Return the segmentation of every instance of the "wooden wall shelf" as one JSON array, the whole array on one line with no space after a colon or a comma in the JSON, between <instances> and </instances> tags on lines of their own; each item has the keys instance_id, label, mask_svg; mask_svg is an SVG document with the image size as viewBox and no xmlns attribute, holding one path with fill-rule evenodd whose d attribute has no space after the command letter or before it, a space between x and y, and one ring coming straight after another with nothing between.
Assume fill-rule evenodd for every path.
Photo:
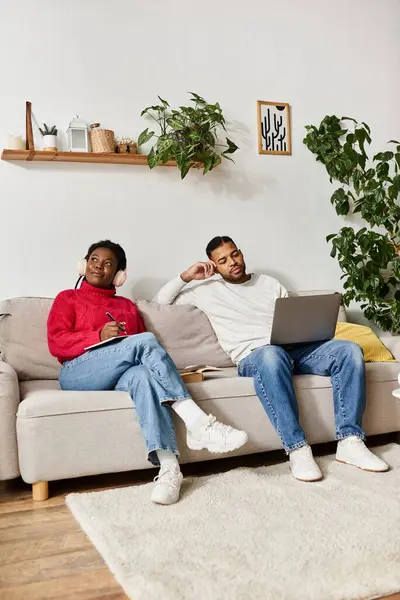
<instances>
[{"instance_id":1,"label":"wooden wall shelf","mask_svg":"<svg viewBox=\"0 0 400 600\"><path fill-rule=\"evenodd\" d=\"M16 150L4 149L1 155L1 159L7 161L23 161L62 162L89 163L129 164L130 165L147 165L147 155L133 154L128 153L124 154L104 154L81 152L60 152L37 150ZM160 163L160 166L177 167L176 161L171 160L164 164ZM203 166L199 164L199 167Z\"/></svg>"}]
</instances>

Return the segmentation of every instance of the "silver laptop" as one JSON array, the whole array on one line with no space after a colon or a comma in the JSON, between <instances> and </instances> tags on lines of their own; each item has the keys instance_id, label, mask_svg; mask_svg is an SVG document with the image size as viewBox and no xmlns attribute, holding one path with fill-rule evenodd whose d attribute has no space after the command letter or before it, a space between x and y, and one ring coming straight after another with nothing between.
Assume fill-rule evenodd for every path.
<instances>
[{"instance_id":1,"label":"silver laptop","mask_svg":"<svg viewBox=\"0 0 400 600\"><path fill-rule=\"evenodd\" d=\"M308 296L295 296L284 298L278 298L276 301L271 336L271 345L281 345L307 343L326 341L334 337L341 299L341 295L339 293Z\"/></svg>"}]
</instances>

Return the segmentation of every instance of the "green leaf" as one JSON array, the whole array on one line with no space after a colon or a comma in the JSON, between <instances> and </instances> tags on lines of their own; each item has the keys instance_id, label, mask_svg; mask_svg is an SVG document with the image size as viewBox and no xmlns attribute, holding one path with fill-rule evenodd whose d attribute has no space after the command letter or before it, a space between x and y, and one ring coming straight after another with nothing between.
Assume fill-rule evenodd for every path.
<instances>
[{"instance_id":1,"label":"green leaf","mask_svg":"<svg viewBox=\"0 0 400 600\"><path fill-rule=\"evenodd\" d=\"M168 119L167 121L169 125L175 129L177 131L181 131L185 129L185 127L181 122L176 119Z\"/></svg>"},{"instance_id":2,"label":"green leaf","mask_svg":"<svg viewBox=\"0 0 400 600\"><path fill-rule=\"evenodd\" d=\"M165 108L169 107L170 106L167 101L163 99L158 95L159 96L157 96Z\"/></svg>"},{"instance_id":3,"label":"green leaf","mask_svg":"<svg viewBox=\"0 0 400 600\"><path fill-rule=\"evenodd\" d=\"M190 93L192 96L191 101L193 101L202 104L206 104L206 101L202 97L197 94L192 92L187 92Z\"/></svg>"},{"instance_id":4,"label":"green leaf","mask_svg":"<svg viewBox=\"0 0 400 600\"><path fill-rule=\"evenodd\" d=\"M367 230L367 229L368 228L364 227L362 228L357 232L356 237L359 241L360 239Z\"/></svg>"},{"instance_id":5,"label":"green leaf","mask_svg":"<svg viewBox=\"0 0 400 600\"><path fill-rule=\"evenodd\" d=\"M221 153L224 155L228 154L232 154L238 150L238 146L232 141L228 138L226 138L226 142L228 146L228 148L223 152Z\"/></svg>"},{"instance_id":6,"label":"green leaf","mask_svg":"<svg viewBox=\"0 0 400 600\"><path fill-rule=\"evenodd\" d=\"M221 156L217 155L219 154L214 153L213 156L213 164L212 168L214 168L220 164L221 164L222 160L221 161ZM224 157L227 158L229 159L229 157Z\"/></svg>"},{"instance_id":7,"label":"green leaf","mask_svg":"<svg viewBox=\"0 0 400 600\"><path fill-rule=\"evenodd\" d=\"M340 120L345 121L343 120L348 120L352 121L357 124L358 123L355 119L350 117L342 116Z\"/></svg>"},{"instance_id":8,"label":"green leaf","mask_svg":"<svg viewBox=\"0 0 400 600\"><path fill-rule=\"evenodd\" d=\"M141 146L150 140L155 134L155 132L151 131L149 132L148 128L147 128L139 135L137 145L139 147Z\"/></svg>"},{"instance_id":9,"label":"green leaf","mask_svg":"<svg viewBox=\"0 0 400 600\"><path fill-rule=\"evenodd\" d=\"M365 170L366 160L367 156L366 158L365 152L364 154L359 154L358 157L358 163L362 170Z\"/></svg>"},{"instance_id":10,"label":"green leaf","mask_svg":"<svg viewBox=\"0 0 400 600\"><path fill-rule=\"evenodd\" d=\"M391 143L400 144L400 142L396 140L389 140L388 144L389 143Z\"/></svg>"},{"instance_id":11,"label":"green leaf","mask_svg":"<svg viewBox=\"0 0 400 600\"><path fill-rule=\"evenodd\" d=\"M204 160L204 164L203 175L204 175L212 168L213 164L213 156L209 156Z\"/></svg>"},{"instance_id":12,"label":"green leaf","mask_svg":"<svg viewBox=\"0 0 400 600\"><path fill-rule=\"evenodd\" d=\"M391 187L391 197L394 199L396 199L400 192L400 175L396 175L393 179L393 184Z\"/></svg>"},{"instance_id":13,"label":"green leaf","mask_svg":"<svg viewBox=\"0 0 400 600\"><path fill-rule=\"evenodd\" d=\"M360 124L364 126L364 127L368 132L369 135L371 131L369 126L364 122L363 122Z\"/></svg>"},{"instance_id":14,"label":"green leaf","mask_svg":"<svg viewBox=\"0 0 400 600\"><path fill-rule=\"evenodd\" d=\"M169 138L170 137L163 136L158 139L157 146L157 153L160 155L165 153L169 151L173 145L174 143L173 139Z\"/></svg>"},{"instance_id":15,"label":"green leaf","mask_svg":"<svg viewBox=\"0 0 400 600\"><path fill-rule=\"evenodd\" d=\"M336 211L338 215L347 215L349 211L350 207L348 197L343 188L340 188L334 192L331 197L331 202L335 207Z\"/></svg>"},{"instance_id":16,"label":"green leaf","mask_svg":"<svg viewBox=\"0 0 400 600\"><path fill-rule=\"evenodd\" d=\"M180 166L181 178L183 180L185 178L191 167L191 163L184 161L183 161Z\"/></svg>"},{"instance_id":17,"label":"green leaf","mask_svg":"<svg viewBox=\"0 0 400 600\"><path fill-rule=\"evenodd\" d=\"M160 160L157 154L154 149L155 148L152 148L148 156L148 164L150 168L151 169L158 165L160 161Z\"/></svg>"},{"instance_id":18,"label":"green leaf","mask_svg":"<svg viewBox=\"0 0 400 600\"><path fill-rule=\"evenodd\" d=\"M192 140L197 141L201 141L202 139L202 134L198 131L195 130L195 131L190 132L189 137Z\"/></svg>"},{"instance_id":19,"label":"green leaf","mask_svg":"<svg viewBox=\"0 0 400 600\"><path fill-rule=\"evenodd\" d=\"M377 160L381 161L386 162L392 159L394 155L394 153L390 151L386 151L388 152L383 152L376 154L373 158L374 161Z\"/></svg>"},{"instance_id":20,"label":"green leaf","mask_svg":"<svg viewBox=\"0 0 400 600\"><path fill-rule=\"evenodd\" d=\"M389 163L387 162L379 162L376 168L376 173L379 179L381 179L386 180L388 176L389 172Z\"/></svg>"},{"instance_id":21,"label":"green leaf","mask_svg":"<svg viewBox=\"0 0 400 600\"><path fill-rule=\"evenodd\" d=\"M338 234L333 233L335 234L330 234L327 236L326 237L326 242L328 242L336 236Z\"/></svg>"}]
</instances>

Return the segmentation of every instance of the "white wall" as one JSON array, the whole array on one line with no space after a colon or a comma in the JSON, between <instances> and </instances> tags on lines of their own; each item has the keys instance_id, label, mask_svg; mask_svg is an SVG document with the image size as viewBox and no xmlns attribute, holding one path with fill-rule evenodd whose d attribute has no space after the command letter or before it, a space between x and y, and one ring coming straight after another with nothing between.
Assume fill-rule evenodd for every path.
<instances>
[{"instance_id":1,"label":"white wall","mask_svg":"<svg viewBox=\"0 0 400 600\"><path fill-rule=\"evenodd\" d=\"M120 135L138 134L146 125L139 112L160 94L174 104L185 104L190 89L213 101L219 101L230 124L229 135L241 146L234 165L229 163L203 178L194 171L181 183L178 170L161 168L152 172L142 166L0 163L0 297L20 295L53 295L75 283L75 262L84 255L90 243L106 236L123 244L128 254L130 273L125 295L151 296L161 284L197 260L204 259L203 248L213 235L230 235L242 246L249 268L274 273L290 288L340 288L340 269L331 257L324 237L343 225L328 202L332 189L325 172L302 143L305 123L318 123L325 114L349 115L371 124L375 148L383 147L388 139L400 136L399 92L400 8L399 0L280 0L246 0L203 0L195 3L184 0L34 0L16 0L0 4L0 55L1 59L0 144L6 145L7 133L24 133L26 100L32 101L35 118L65 129L76 112L89 122L99 121ZM292 157L257 155L256 99L289 102L292 107Z\"/></svg>"}]
</instances>

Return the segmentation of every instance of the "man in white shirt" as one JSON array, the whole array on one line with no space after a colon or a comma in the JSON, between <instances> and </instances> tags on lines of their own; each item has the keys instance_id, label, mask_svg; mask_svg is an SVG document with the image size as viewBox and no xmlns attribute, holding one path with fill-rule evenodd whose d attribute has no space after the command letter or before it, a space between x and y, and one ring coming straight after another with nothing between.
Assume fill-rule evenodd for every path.
<instances>
[{"instance_id":1,"label":"man in white shirt","mask_svg":"<svg viewBox=\"0 0 400 600\"><path fill-rule=\"evenodd\" d=\"M292 380L293 374L313 374L331 376L334 400L337 447L336 460L370 471L385 471L389 468L387 464L368 450L364 443L365 434L362 428L362 418L365 407L365 368L362 350L356 343L338 340L286 347L270 345L270 339L276 298L288 296L286 289L275 279L266 275L247 274L243 254L230 237L224 236L214 238L208 244L206 250L209 261L196 263L162 288L153 300L162 304L191 304L202 310L208 317L222 347L236 365L240 376L253 377L256 392L289 457L290 468L294 477L303 481L315 481L321 479L322 474L314 459L303 430L299 423L299 411ZM200 282L189 286L190 282Z\"/></svg>"}]
</instances>

